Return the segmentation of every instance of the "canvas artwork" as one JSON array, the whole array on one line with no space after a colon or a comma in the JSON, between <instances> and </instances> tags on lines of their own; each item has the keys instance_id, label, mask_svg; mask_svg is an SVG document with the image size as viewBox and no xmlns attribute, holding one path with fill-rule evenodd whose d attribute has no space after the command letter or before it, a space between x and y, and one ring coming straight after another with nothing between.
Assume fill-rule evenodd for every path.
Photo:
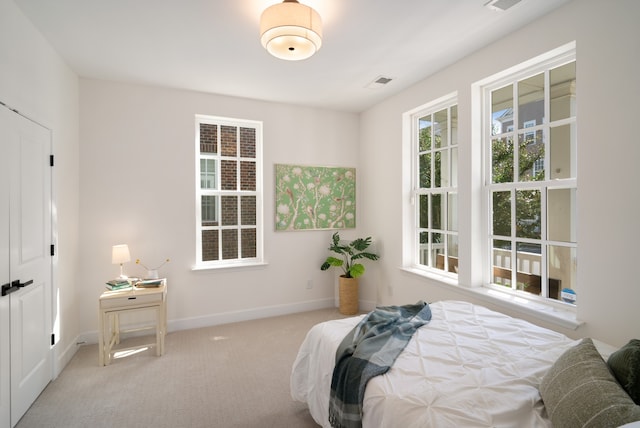
<instances>
[{"instance_id":1,"label":"canvas artwork","mask_svg":"<svg viewBox=\"0 0 640 428\"><path fill-rule=\"evenodd\" d=\"M276 230L280 231L355 228L356 216L355 190L356 186L356 179L355 168L307 166L275 164L276 180L276 211L275 216Z\"/></svg>"}]
</instances>

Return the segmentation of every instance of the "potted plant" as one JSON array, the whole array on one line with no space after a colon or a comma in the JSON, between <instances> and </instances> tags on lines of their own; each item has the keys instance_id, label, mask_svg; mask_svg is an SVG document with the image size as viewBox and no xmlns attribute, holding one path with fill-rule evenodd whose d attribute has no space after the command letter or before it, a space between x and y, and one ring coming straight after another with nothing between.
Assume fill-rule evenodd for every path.
<instances>
[{"instance_id":1,"label":"potted plant","mask_svg":"<svg viewBox=\"0 0 640 428\"><path fill-rule=\"evenodd\" d=\"M335 232L332 237L332 241L329 250L341 256L340 258L329 255L321 266L321 270L327 270L331 267L338 267L342 269L343 273L339 278L339 309L342 314L351 315L358 313L358 278L364 274L365 268L363 264L355 262L360 259L378 260L379 256L373 253L365 251L371 244L371 237L364 238L359 238L346 244L340 242L339 232Z\"/></svg>"}]
</instances>

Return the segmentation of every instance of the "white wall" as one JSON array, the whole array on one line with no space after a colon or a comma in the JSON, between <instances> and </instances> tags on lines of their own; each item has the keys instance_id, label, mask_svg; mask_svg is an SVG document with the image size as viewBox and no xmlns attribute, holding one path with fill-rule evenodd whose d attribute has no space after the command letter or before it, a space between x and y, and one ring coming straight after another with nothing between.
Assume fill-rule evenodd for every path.
<instances>
[{"instance_id":1,"label":"white wall","mask_svg":"<svg viewBox=\"0 0 640 428\"><path fill-rule=\"evenodd\" d=\"M457 90L459 99L460 167L460 227L461 263L480 263L471 257L473 250L470 238L479 225L478 199L471 196L480 184L473 176L479 167L470 154L480 148L470 146L472 104L470 87L474 82L574 40L577 44L578 138L578 258L578 318L585 323L575 331L562 329L514 312L509 313L558 330L573 337L591 336L620 346L638 335L640 291L636 270L640 229L637 213L640 206L640 195L635 174L640 156L636 125L638 109L640 58L640 30L636 22L640 14L640 2L629 0L602 2L594 0L575 0L567 5L432 76L362 114L361 124L360 181L365 183L363 228L377 231L384 246L383 258L378 266L380 281L375 277L380 303L384 304L412 302L418 299L434 300L468 298L468 294L400 270L402 242L401 235L402 197L402 164L401 117L403 113L434 99ZM467 286L475 281L468 267L460 275L461 283Z\"/></svg>"},{"instance_id":2,"label":"white wall","mask_svg":"<svg viewBox=\"0 0 640 428\"><path fill-rule=\"evenodd\" d=\"M81 248L80 273L83 280L81 314L81 323L85 332L95 332L97 328L96 300L104 288L104 282L119 274L119 267L111 265L110 254L112 244L128 243L133 261L138 257L147 265L157 264L166 258L172 259L159 273L169 280L168 312L169 330L330 306L334 305L334 284L337 272L322 272L319 268L327 253L332 231L274 232L274 163L357 167L358 115L193 92L81 79L81 132ZM195 114L203 114L263 121L265 253L268 264L262 267L192 271L195 260ZM125 265L125 272L132 276L144 275L144 271L133 262ZM313 289L306 289L308 279L313 280ZM348 238L353 230L342 234ZM364 216L358 211L358 221Z\"/></svg>"},{"instance_id":3,"label":"white wall","mask_svg":"<svg viewBox=\"0 0 640 428\"><path fill-rule=\"evenodd\" d=\"M53 169L53 195L56 203L54 207L58 239L53 281L54 287L54 326L58 342L55 349L56 375L75 352L77 338L82 329L78 321L77 276L78 254L78 183L79 179L78 160L78 79L36 30L11 0L0 0L0 100L18 111L52 130L52 144L57 166Z\"/></svg>"},{"instance_id":4,"label":"white wall","mask_svg":"<svg viewBox=\"0 0 640 428\"><path fill-rule=\"evenodd\" d=\"M73 352L77 335L94 333L97 327L96 301L105 280L116 275L118 268L110 264L110 245L126 241L133 255L151 263L169 257L173 260L161 272L170 279L169 319L173 328L274 314L330 304L334 297L335 273L319 271L332 232L275 232L273 226L273 164L279 163L358 167L358 230L343 233L346 238L373 235L383 259L369 267L361 282L362 300L384 304L469 297L467 295L401 271L402 162L401 113L452 91L459 90L460 140L470 141L471 83L575 39L578 51L579 225L579 317L586 323L576 331L563 331L573 336L592 336L618 345L638 335L640 290L633 269L640 234L636 214L640 201L633 174L640 154L632 132L637 106L640 37L634 20L640 15L640 4L632 0L609 2L577 0L358 116L328 111L205 94L87 80L79 81L10 0L0 1L0 99L52 129L56 163L54 185L59 241L54 280L60 309L55 313L61 341L56 348L59 367ZM265 251L269 265L253 269L194 272L194 119L196 113L264 120ZM472 213L471 192L477 184L471 180L473 146L460 155L461 233L468 240L480 218ZM135 264L128 264L127 271L136 275ZM306 290L307 279L313 280L314 289Z\"/></svg>"}]
</instances>

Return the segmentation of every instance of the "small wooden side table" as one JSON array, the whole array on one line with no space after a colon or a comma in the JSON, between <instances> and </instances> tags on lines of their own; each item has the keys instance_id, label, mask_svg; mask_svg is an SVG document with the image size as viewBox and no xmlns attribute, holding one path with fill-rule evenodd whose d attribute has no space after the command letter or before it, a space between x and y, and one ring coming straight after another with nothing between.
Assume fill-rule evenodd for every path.
<instances>
[{"instance_id":1,"label":"small wooden side table","mask_svg":"<svg viewBox=\"0 0 640 428\"><path fill-rule=\"evenodd\" d=\"M111 361L111 356L114 352L140 348L141 344L131 348L119 348L114 351L114 346L120 343L120 334L127 332L155 329L156 342L145 345L150 346L155 346L157 356L164 355L164 340L166 332L166 300L167 286L165 280L159 287L139 288L134 287L126 290L108 291L103 292L99 299L99 362L100 366L108 365ZM151 310L155 311L155 324L127 330L121 330L120 326L119 315L130 312Z\"/></svg>"}]
</instances>

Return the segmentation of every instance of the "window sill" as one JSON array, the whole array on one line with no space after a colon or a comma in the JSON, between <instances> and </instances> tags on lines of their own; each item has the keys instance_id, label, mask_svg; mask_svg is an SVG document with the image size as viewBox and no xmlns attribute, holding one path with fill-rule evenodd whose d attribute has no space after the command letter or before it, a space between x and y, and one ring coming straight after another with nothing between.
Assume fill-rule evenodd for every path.
<instances>
[{"instance_id":1,"label":"window sill","mask_svg":"<svg viewBox=\"0 0 640 428\"><path fill-rule=\"evenodd\" d=\"M193 271L201 271L218 270L235 269L242 270L254 268L258 268L269 265L268 263L263 261L262 262L254 261L249 262L234 262L215 264L199 264L195 265L190 269Z\"/></svg>"},{"instance_id":2,"label":"window sill","mask_svg":"<svg viewBox=\"0 0 640 428\"><path fill-rule=\"evenodd\" d=\"M485 287L467 287L459 285L456 280L435 274L431 274L418 269L408 268L400 268L403 270L410 273L433 280L435 284L444 287L455 287L455 291L474 297L505 308L506 309L513 310L568 329L575 330L584 323L577 319L575 311L571 308L563 309L551 304L529 300L512 294L503 292Z\"/></svg>"}]
</instances>

